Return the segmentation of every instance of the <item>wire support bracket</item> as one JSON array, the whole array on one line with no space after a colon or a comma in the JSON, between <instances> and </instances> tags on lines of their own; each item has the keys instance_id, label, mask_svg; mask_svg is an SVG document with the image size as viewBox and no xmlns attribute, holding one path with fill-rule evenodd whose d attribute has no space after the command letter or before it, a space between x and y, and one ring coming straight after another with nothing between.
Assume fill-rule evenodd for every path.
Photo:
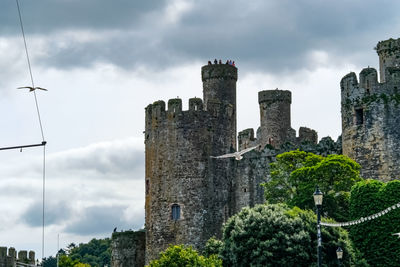
<instances>
[{"instance_id":1,"label":"wire support bracket","mask_svg":"<svg viewBox=\"0 0 400 267\"><path fill-rule=\"evenodd\" d=\"M31 147L45 146L47 143L46 141L42 141L42 143L38 144L24 145L18 146L4 147L0 147L0 150L4 150L19 149Z\"/></svg>"}]
</instances>

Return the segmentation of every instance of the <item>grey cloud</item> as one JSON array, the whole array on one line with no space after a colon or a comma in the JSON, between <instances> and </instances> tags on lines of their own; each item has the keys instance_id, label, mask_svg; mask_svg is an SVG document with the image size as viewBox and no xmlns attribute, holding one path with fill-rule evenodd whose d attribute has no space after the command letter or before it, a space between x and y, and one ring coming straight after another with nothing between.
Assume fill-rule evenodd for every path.
<instances>
[{"instance_id":1,"label":"grey cloud","mask_svg":"<svg viewBox=\"0 0 400 267\"><path fill-rule=\"evenodd\" d=\"M70 217L72 213L72 209L67 203L63 202L59 202L55 203L50 202L45 204L45 225L49 226L54 224L61 223ZM24 223L30 226L34 227L38 227L42 226L42 201L36 201L28 207L26 211L22 214L21 219Z\"/></svg>"},{"instance_id":2,"label":"grey cloud","mask_svg":"<svg viewBox=\"0 0 400 267\"><path fill-rule=\"evenodd\" d=\"M150 0L142 1L120 0L109 1L107 0L87 0L83 1L77 0L45 0L41 1L19 0L22 16L27 33L44 34L53 31L82 28L87 29L103 29L126 28L132 27L152 10L164 8L165 0ZM0 28L0 33L14 35L20 33L17 7L15 1L2 1L1 5Z\"/></svg>"},{"instance_id":3,"label":"grey cloud","mask_svg":"<svg viewBox=\"0 0 400 267\"><path fill-rule=\"evenodd\" d=\"M49 157L49 173L76 174L82 175L84 173L90 173L84 176L87 177L95 177L96 179L103 178L108 179L112 178L117 179L143 179L144 169L144 156L142 148L136 148L129 138L126 140L119 141L97 144L83 148L60 153Z\"/></svg>"},{"instance_id":4,"label":"grey cloud","mask_svg":"<svg viewBox=\"0 0 400 267\"><path fill-rule=\"evenodd\" d=\"M21 184L18 183L14 184L8 184L0 186L0 190L2 197L9 196L13 197L17 196L21 197L30 198L34 195L41 195L42 189L38 186L34 186L36 187L30 186L26 186L26 184Z\"/></svg>"},{"instance_id":5,"label":"grey cloud","mask_svg":"<svg viewBox=\"0 0 400 267\"><path fill-rule=\"evenodd\" d=\"M312 69L316 66L308 62L307 58L311 51L324 50L332 57L332 64L338 64L350 56L354 63L366 64L365 58L373 54L372 47L378 42L377 37L399 25L397 11L400 7L400 3L392 0L376 1L322 1L307 0L291 1L287 0L261 1L223 0L219 1L206 0L202 1L186 1L193 6L185 12L177 23L167 24L160 22L166 3L156 4L152 2L139 7L129 3L139 1L113 1L110 5L108 1L103 1L95 6L93 1L82 3L78 1L58 1L49 5L48 10L65 8L67 11L59 14L55 11L60 21L53 26L55 30L60 31L72 25L77 28L89 29L103 38L83 42L69 40L69 45L62 45L50 36L47 41L47 54L37 61L45 67L67 68L86 67L98 62L110 63L126 68L133 68L143 65L153 69L163 68L199 59L204 62L215 57L223 59L231 58L236 60L243 70L250 71L256 69L271 72L293 71L301 68ZM46 22L39 21L37 27L45 27ZM107 37L107 33L109 29L118 30ZM76 12L68 11L73 7L78 8ZM139 15L138 10L146 15ZM382 6L391 6L383 9ZM137 16L142 18L139 22Z\"/></svg>"},{"instance_id":6,"label":"grey cloud","mask_svg":"<svg viewBox=\"0 0 400 267\"><path fill-rule=\"evenodd\" d=\"M122 218L123 212L128 206L117 205L115 206L99 206L89 207L84 210L84 214L81 215L78 220L68 225L65 229L66 232L83 235L110 234L116 226L119 230L124 229L136 229L140 228L143 224L143 220L142 216L136 216L136 220L131 222L127 222Z\"/></svg>"}]
</instances>

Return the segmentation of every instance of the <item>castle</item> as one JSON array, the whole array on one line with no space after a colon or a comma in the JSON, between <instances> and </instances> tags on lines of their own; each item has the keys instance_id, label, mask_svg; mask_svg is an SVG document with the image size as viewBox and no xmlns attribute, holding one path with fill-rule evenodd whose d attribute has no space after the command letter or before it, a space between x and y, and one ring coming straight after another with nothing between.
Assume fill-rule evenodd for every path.
<instances>
[{"instance_id":1,"label":"castle","mask_svg":"<svg viewBox=\"0 0 400 267\"><path fill-rule=\"evenodd\" d=\"M361 71L359 83L354 73L347 74L341 81L342 136L336 143L327 136L318 143L317 131L301 126L297 137L295 130L291 128L290 112L291 92L283 90L267 90L259 92L260 124L255 137L253 129L246 129L237 135L236 122L236 82L238 78L237 68L228 64L209 64L201 68L201 75L203 86L203 99L195 98L189 99L189 110L183 111L181 99L170 99L166 108L165 101L157 101L145 108L145 234L132 239L130 251L142 250L134 255L145 254L145 263L154 259L171 244L183 244L190 245L201 251L209 238L213 236L220 237L223 223L242 208L264 202L264 196L260 183L267 181L269 174L269 165L278 154L297 148L323 155L334 153L347 155L361 164L363 177L385 180L399 178L400 165L396 164L400 158L400 97L398 90L400 83L400 39L379 42L376 49L380 60L380 71L381 83L377 82L377 73L375 69L367 68ZM242 160L210 158L257 145L257 149L245 154ZM113 234L113 242L118 245L123 239L121 235ZM117 248L112 251L114 259L122 258ZM112 266L117 267L128 266L121 262L116 263L112 261ZM146 244L139 249L136 243Z\"/></svg>"},{"instance_id":2,"label":"castle","mask_svg":"<svg viewBox=\"0 0 400 267\"><path fill-rule=\"evenodd\" d=\"M7 247L0 247L0 267L7 267L28 266L35 266L35 252L33 251L29 251L29 254L26 250L22 250L18 252L18 258L17 256L17 252L15 248L11 247L7 249Z\"/></svg>"},{"instance_id":3,"label":"castle","mask_svg":"<svg viewBox=\"0 0 400 267\"><path fill-rule=\"evenodd\" d=\"M315 131L305 128L300 129L299 138L291 127L290 117L291 91L269 90L259 92L259 100L261 119L256 139L252 128L239 133L239 149L257 145L259 150L248 153L244 159L238 162L230 159L215 159L210 157L237 151L236 110L236 82L238 78L237 68L228 64L210 64L202 67L201 75L203 83L203 100L199 98L189 99L189 110L183 112L181 99L170 99L166 108L164 101L158 101L146 107L145 134L146 167L145 171L146 251L146 262L158 257L159 252L165 250L169 244L187 244L201 250L208 239L213 236L220 237L222 224L232 215L238 212L242 207L264 202L263 192L259 184L265 180L269 166L276 154L274 147L279 147L286 143L317 142L317 135Z\"/></svg>"},{"instance_id":4,"label":"castle","mask_svg":"<svg viewBox=\"0 0 400 267\"><path fill-rule=\"evenodd\" d=\"M379 42L375 48L379 56L379 69L380 83L378 79L377 71L373 68L366 68L361 71L358 80L354 72L352 72L343 77L340 83L341 93L342 133L343 153L358 162L362 167L361 173L362 177L367 178L379 179L385 181L400 178L400 105L400 38L395 40L391 39Z\"/></svg>"}]
</instances>

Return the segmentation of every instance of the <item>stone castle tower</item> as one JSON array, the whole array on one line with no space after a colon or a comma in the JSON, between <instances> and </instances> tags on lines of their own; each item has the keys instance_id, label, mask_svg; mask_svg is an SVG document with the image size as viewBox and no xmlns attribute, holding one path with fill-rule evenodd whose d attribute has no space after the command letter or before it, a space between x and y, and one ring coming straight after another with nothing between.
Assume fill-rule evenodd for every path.
<instances>
[{"instance_id":1,"label":"stone castle tower","mask_svg":"<svg viewBox=\"0 0 400 267\"><path fill-rule=\"evenodd\" d=\"M358 82L356 74L352 72L343 77L340 83L341 91L342 135L343 149L343 153L353 159L361 165L361 177L377 179L385 181L400 178L400 167L399 163L400 157L400 38L395 40L391 39L379 42L375 48L379 56L379 70L380 82L378 82L378 75L375 69L370 67L363 69L360 73Z\"/></svg>"},{"instance_id":2,"label":"stone castle tower","mask_svg":"<svg viewBox=\"0 0 400 267\"><path fill-rule=\"evenodd\" d=\"M317 133L313 130L302 127L298 139L290 124L291 91L273 90L260 91L259 96L261 122L255 139L253 129L248 129L239 133L239 149L258 145L258 149L246 154L244 159L238 162L233 159L216 159L209 157L233 152L237 150L236 137L236 94L237 68L228 64L213 64L202 67L201 76L203 83L203 99L193 98L189 100L189 110L183 111L181 99L169 99L167 109L164 101L158 101L146 106L145 131L145 153L146 161L145 178L145 191L146 263L154 259L171 244L185 244L201 250L209 238L213 236L220 237L222 224L232 215L236 213L244 206L251 206L265 201L260 183L265 181L270 164L278 152L274 150L287 142L317 142Z\"/></svg>"}]
</instances>

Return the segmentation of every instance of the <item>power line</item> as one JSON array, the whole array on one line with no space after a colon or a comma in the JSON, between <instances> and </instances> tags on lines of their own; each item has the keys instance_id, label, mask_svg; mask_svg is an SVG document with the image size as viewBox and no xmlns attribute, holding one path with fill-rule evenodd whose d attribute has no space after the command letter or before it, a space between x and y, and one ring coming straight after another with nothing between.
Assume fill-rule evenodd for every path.
<instances>
[{"instance_id":1,"label":"power line","mask_svg":"<svg viewBox=\"0 0 400 267\"><path fill-rule=\"evenodd\" d=\"M44 258L44 242L45 222L45 184L46 170L45 172L46 162L46 143L44 138L44 134L40 113L35 89L34 92L33 90L34 96L37 114L42 138L43 152L43 170L42 205L42 262ZM18 0L16 0L21 30L24 43L25 50L28 66L31 81L32 85L32 88L36 88L35 87L32 71L27 45L24 29L22 19L21 12ZM38 145L27 145L29 146L24 146L27 147L36 146Z\"/></svg>"},{"instance_id":2,"label":"power line","mask_svg":"<svg viewBox=\"0 0 400 267\"><path fill-rule=\"evenodd\" d=\"M22 19L20 8L18 0L16 0L17 7L18 11L19 18L21 30L23 38L25 50L27 61L29 71L32 87L35 88L33 76L32 71L29 54L28 52L26 39ZM42 137L42 141L44 141L44 135L43 130L40 113L39 109L38 104L36 93L35 90L34 92L33 90L36 107L38 118L39 123Z\"/></svg>"}]
</instances>

